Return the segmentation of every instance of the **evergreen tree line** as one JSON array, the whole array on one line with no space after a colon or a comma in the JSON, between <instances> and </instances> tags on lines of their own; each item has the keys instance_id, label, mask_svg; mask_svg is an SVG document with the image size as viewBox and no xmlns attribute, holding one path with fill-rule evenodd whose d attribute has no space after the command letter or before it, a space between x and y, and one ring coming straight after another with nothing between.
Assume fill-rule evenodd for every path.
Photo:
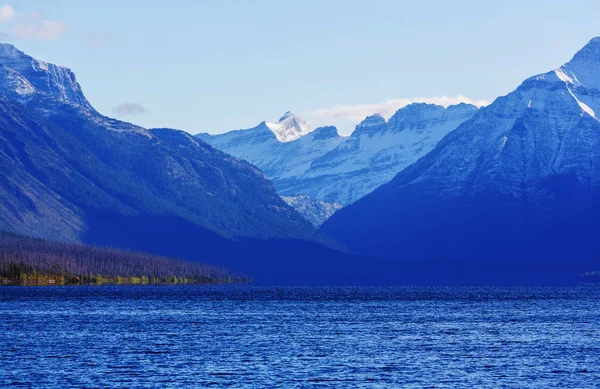
<instances>
[{"instance_id":1,"label":"evergreen tree line","mask_svg":"<svg viewBox=\"0 0 600 389\"><path fill-rule=\"evenodd\" d=\"M28 238L8 233L0 232L0 280L5 284L25 283L30 284L67 284L112 282L119 283L176 283L180 282L193 283L213 283L245 281L241 278L224 269L199 263L164 257L138 252L55 242L39 239Z\"/></svg>"}]
</instances>

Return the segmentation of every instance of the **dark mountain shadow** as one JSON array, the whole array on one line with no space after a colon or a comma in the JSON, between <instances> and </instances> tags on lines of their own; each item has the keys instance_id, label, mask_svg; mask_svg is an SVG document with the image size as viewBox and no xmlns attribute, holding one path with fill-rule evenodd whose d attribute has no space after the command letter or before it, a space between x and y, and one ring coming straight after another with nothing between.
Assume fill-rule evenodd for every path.
<instances>
[{"instance_id":1,"label":"dark mountain shadow","mask_svg":"<svg viewBox=\"0 0 600 389\"><path fill-rule=\"evenodd\" d=\"M314 242L298 240L234 240L224 238L182 218L165 216L128 216L97 211L88 213L89 228L82 239L89 244L135 250L196 261L227 268L236 272L251 276L256 284L277 285L440 285L571 284L576 282L578 273L592 269L593 262L573 262L567 265L559 261L524 261L520 260L498 261L428 259L387 259L359 256L329 248Z\"/></svg>"}]
</instances>

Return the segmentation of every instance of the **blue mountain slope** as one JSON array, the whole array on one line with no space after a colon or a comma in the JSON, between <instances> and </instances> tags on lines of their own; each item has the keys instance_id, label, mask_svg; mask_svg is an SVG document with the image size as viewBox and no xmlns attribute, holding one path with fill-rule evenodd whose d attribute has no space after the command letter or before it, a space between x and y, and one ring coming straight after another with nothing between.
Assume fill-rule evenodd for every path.
<instances>
[{"instance_id":1,"label":"blue mountain slope","mask_svg":"<svg viewBox=\"0 0 600 389\"><path fill-rule=\"evenodd\" d=\"M511 283L530 280L536 267L532 265L518 273L495 268L471 269L463 263L459 266L445 262L409 262L402 264L370 257L359 257L324 246L318 242L328 242L281 199L273 186L255 166L218 151L202 141L183 132L166 129L148 130L100 115L86 100L72 73L67 69L37 61L8 45L0 45L0 174L0 229L53 240L74 241L145 251L223 266L251 275L260 283L292 284ZM589 268L585 264L569 269L549 266L542 282L571 282L576 271ZM282 137L294 136L289 127L282 126Z\"/></svg>"},{"instance_id":2,"label":"blue mountain slope","mask_svg":"<svg viewBox=\"0 0 600 389\"><path fill-rule=\"evenodd\" d=\"M100 213L131 216L167 216L180 218L225 237L267 239L280 238L321 239L312 226L301 217L280 198L273 186L258 169L251 164L218 151L204 142L181 131L162 129L149 130L102 116L88 103L71 70L35 60L7 44L0 46L0 188L3 201L0 205L0 229L40 237L70 241L80 241L93 235L93 215Z\"/></svg>"},{"instance_id":3,"label":"blue mountain slope","mask_svg":"<svg viewBox=\"0 0 600 389\"><path fill-rule=\"evenodd\" d=\"M600 120L596 113L600 113L600 38L595 38L562 68L526 79L514 92L498 99L444 138L432 152L399 174L388 184L351 206L336 213L321 229L359 253L395 257L498 259L556 257L549 248L561 248L561 260L572 260L570 253L582 258L598 258L593 249L597 224L575 222L600 204ZM562 234L580 238L563 240L575 242L581 247L558 247L555 243ZM564 225L570 225L571 231L565 231Z\"/></svg>"}]
</instances>

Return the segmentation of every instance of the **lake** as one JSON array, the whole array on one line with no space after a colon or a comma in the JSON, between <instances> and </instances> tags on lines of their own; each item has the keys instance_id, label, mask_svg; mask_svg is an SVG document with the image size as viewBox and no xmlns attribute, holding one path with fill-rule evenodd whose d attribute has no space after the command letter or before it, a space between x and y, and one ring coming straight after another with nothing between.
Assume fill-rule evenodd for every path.
<instances>
[{"instance_id":1,"label":"lake","mask_svg":"<svg viewBox=\"0 0 600 389\"><path fill-rule=\"evenodd\" d=\"M234 286L117 286L24 288L0 287L0 387L81 388L269 387L371 388L383 387L590 388L600 386L600 287L265 287L238 285Z\"/></svg>"}]
</instances>

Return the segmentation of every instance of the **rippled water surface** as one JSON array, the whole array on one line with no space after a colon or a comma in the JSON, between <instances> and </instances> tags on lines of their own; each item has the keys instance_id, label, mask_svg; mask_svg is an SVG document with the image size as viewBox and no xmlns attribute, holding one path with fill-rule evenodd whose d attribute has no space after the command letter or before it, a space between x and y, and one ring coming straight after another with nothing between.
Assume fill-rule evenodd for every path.
<instances>
[{"instance_id":1,"label":"rippled water surface","mask_svg":"<svg viewBox=\"0 0 600 389\"><path fill-rule=\"evenodd\" d=\"M426 288L302 287L267 288L247 286L219 287L186 286L174 287L110 287L0 288L0 387L102 387L111 388L206 387L456 387L573 388L600 387L600 287Z\"/></svg>"}]
</instances>

